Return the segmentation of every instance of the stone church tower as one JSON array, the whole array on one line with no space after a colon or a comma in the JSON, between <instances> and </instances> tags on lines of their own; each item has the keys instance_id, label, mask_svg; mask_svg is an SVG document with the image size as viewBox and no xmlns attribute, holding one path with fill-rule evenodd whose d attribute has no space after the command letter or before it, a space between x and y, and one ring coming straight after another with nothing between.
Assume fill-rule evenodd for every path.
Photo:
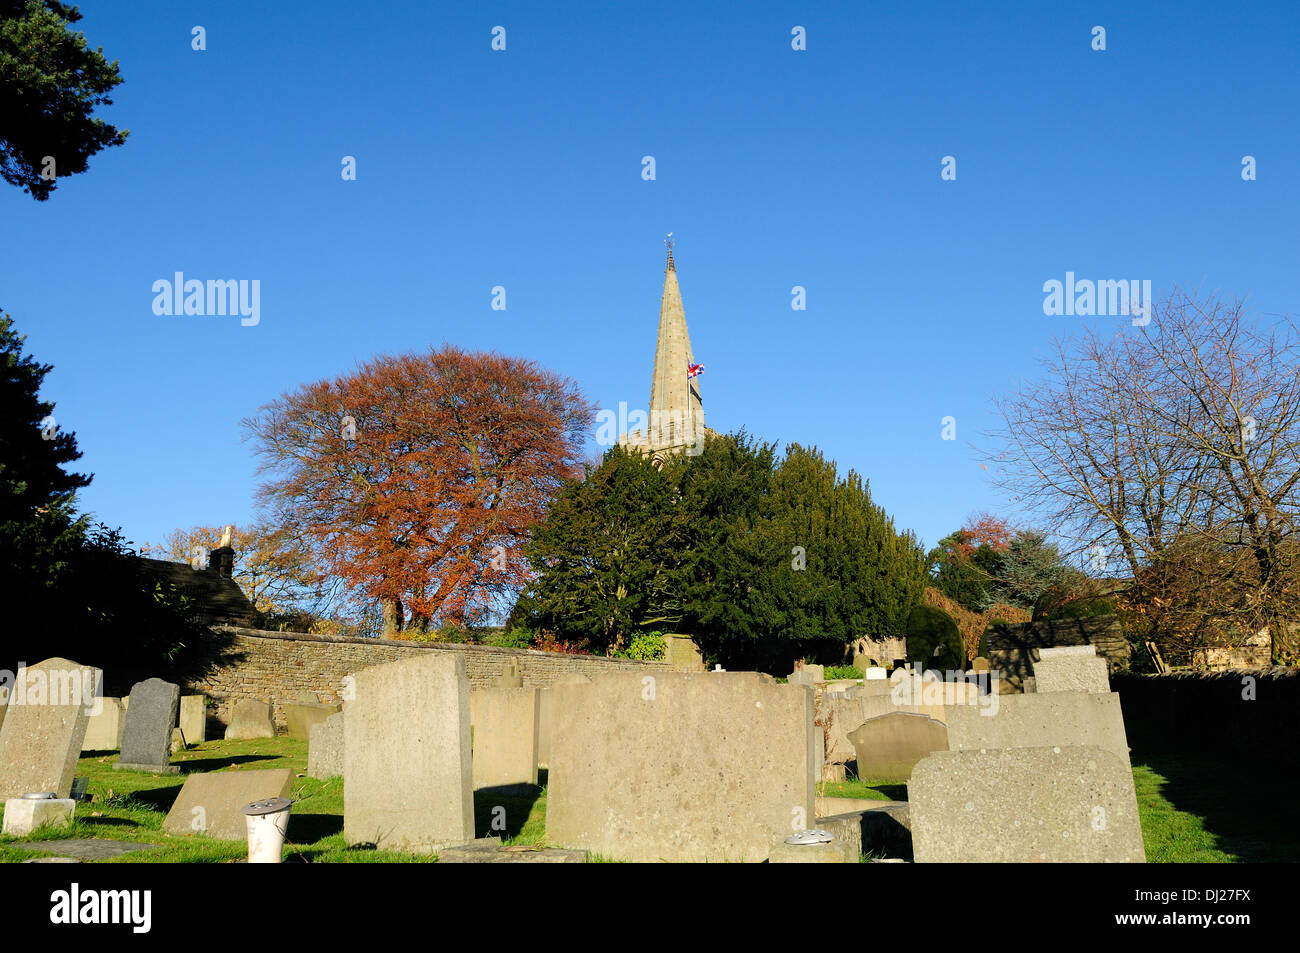
<instances>
[{"instance_id":1,"label":"stone church tower","mask_svg":"<svg viewBox=\"0 0 1300 953\"><path fill-rule=\"evenodd\" d=\"M619 442L629 449L650 454L659 462L669 453L682 452L694 455L702 451L704 439L714 433L705 426L699 376L690 374L694 361L674 262L670 234L651 390L648 420L644 429L624 435Z\"/></svg>"}]
</instances>

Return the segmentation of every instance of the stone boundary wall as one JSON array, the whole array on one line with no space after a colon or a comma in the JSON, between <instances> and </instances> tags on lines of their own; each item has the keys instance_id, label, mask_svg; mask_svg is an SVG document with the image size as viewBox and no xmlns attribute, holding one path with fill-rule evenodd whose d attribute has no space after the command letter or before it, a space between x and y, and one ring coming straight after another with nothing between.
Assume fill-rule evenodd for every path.
<instances>
[{"instance_id":1,"label":"stone boundary wall","mask_svg":"<svg viewBox=\"0 0 1300 953\"><path fill-rule=\"evenodd\" d=\"M1291 750L1296 725L1300 722L1300 668L1273 667L1212 672L1180 671L1156 675L1112 674L1111 689L1120 694L1124 719L1131 743L1136 747L1210 752L1217 748L1266 748L1278 753ZM1253 689L1253 701L1242 696L1249 689Z\"/></svg>"},{"instance_id":2,"label":"stone boundary wall","mask_svg":"<svg viewBox=\"0 0 1300 953\"><path fill-rule=\"evenodd\" d=\"M189 683L185 692L206 694L214 701L216 718L225 724L231 702L246 698L257 698L271 701L277 727L286 724L281 702L292 701L301 693L314 694L319 702L340 703L343 677L365 668L430 652L455 653L464 656L471 689L486 687L500 674L508 660L515 660L525 687L547 688L565 675L589 675L622 670L668 670L668 663L627 660L458 643L424 643L378 639L365 639L269 631L229 626L217 630L233 637L233 643L226 652L229 660L202 679Z\"/></svg>"}]
</instances>

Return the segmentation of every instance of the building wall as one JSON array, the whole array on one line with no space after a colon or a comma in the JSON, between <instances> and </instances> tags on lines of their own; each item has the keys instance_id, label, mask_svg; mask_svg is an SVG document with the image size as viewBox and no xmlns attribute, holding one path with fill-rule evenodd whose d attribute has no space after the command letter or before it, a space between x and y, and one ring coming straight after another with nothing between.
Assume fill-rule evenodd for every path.
<instances>
[{"instance_id":1,"label":"building wall","mask_svg":"<svg viewBox=\"0 0 1300 953\"><path fill-rule=\"evenodd\" d=\"M234 637L228 652L229 659L207 676L188 685L187 692L206 694L214 700L217 718L225 723L231 701L250 697L272 702L276 724L284 726L282 702L296 700L301 695L314 695L317 702L340 703L344 677L367 667L408 658L419 652L453 652L464 656L471 688L487 687L501 673L509 659L516 662L525 687L548 687L563 676L578 674L588 675L621 670L664 670L669 667L663 662L649 662L454 643L421 643L376 639L356 639L227 627L223 631Z\"/></svg>"}]
</instances>

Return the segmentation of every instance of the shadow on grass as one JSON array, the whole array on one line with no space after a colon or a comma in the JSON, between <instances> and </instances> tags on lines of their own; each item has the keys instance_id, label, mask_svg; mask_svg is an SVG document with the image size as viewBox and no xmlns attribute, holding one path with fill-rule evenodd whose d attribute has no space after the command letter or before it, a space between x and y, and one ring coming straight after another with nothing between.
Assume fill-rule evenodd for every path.
<instances>
[{"instance_id":1,"label":"shadow on grass","mask_svg":"<svg viewBox=\"0 0 1300 953\"><path fill-rule=\"evenodd\" d=\"M212 772L236 764L242 764L268 760L282 760L283 756L276 754L249 754L245 755L229 755L224 757L190 760L174 762L180 766L184 774Z\"/></svg>"},{"instance_id":2,"label":"shadow on grass","mask_svg":"<svg viewBox=\"0 0 1300 953\"><path fill-rule=\"evenodd\" d=\"M342 833L344 827L343 816L336 814L291 814L286 839L298 844L313 844L327 837Z\"/></svg>"},{"instance_id":3,"label":"shadow on grass","mask_svg":"<svg viewBox=\"0 0 1300 953\"><path fill-rule=\"evenodd\" d=\"M529 785L510 785L506 786L482 788L474 791L475 837L499 836L504 839L512 838L520 834L543 790L541 786Z\"/></svg>"}]
</instances>

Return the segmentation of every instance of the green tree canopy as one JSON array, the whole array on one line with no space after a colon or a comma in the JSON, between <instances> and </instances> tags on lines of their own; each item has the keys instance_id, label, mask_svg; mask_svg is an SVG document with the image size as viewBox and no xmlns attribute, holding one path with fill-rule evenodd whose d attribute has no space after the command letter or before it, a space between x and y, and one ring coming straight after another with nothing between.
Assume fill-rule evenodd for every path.
<instances>
[{"instance_id":1,"label":"green tree canopy","mask_svg":"<svg viewBox=\"0 0 1300 953\"><path fill-rule=\"evenodd\" d=\"M97 106L112 104L108 94L121 82L117 61L107 62L101 48L89 49L84 35L68 28L82 18L76 7L53 0L0 0L0 177L44 202L56 187L56 178L86 171L90 157L104 148L123 144L128 133L91 115Z\"/></svg>"}]
</instances>

